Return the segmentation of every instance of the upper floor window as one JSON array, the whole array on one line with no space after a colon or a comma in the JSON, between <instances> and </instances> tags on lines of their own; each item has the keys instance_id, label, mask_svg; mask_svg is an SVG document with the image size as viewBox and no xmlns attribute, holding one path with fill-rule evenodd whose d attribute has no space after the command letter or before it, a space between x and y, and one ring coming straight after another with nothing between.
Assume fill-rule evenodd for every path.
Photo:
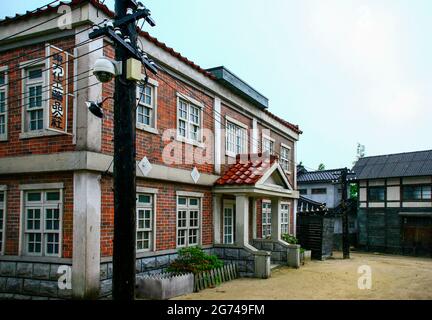
<instances>
[{"instance_id":1,"label":"upper floor window","mask_svg":"<svg viewBox=\"0 0 432 320\"><path fill-rule=\"evenodd\" d=\"M7 105L8 85L7 75L6 71L0 71L0 140L6 140L7 136Z\"/></svg>"},{"instance_id":2,"label":"upper floor window","mask_svg":"<svg viewBox=\"0 0 432 320\"><path fill-rule=\"evenodd\" d=\"M149 79L149 83L145 86L139 86L137 92L137 96L138 101L137 112L136 116L137 128L145 130L148 129L155 129L157 120L157 82Z\"/></svg>"},{"instance_id":3,"label":"upper floor window","mask_svg":"<svg viewBox=\"0 0 432 320\"><path fill-rule=\"evenodd\" d=\"M274 147L275 143L274 139L270 138L271 137L265 136L263 134L262 143L262 150L263 152L267 152L272 155L274 155L275 148Z\"/></svg>"},{"instance_id":4,"label":"upper floor window","mask_svg":"<svg viewBox=\"0 0 432 320\"><path fill-rule=\"evenodd\" d=\"M316 195L322 195L327 194L327 189L325 188L315 188L311 189L311 194Z\"/></svg>"},{"instance_id":5,"label":"upper floor window","mask_svg":"<svg viewBox=\"0 0 432 320\"><path fill-rule=\"evenodd\" d=\"M200 107L191 103L185 99L179 97L178 102L178 108L177 112L178 124L178 137L193 142L201 142L201 129L202 111Z\"/></svg>"},{"instance_id":6,"label":"upper floor window","mask_svg":"<svg viewBox=\"0 0 432 320\"><path fill-rule=\"evenodd\" d=\"M431 200L432 198L432 186L430 185L417 185L415 186L403 186L403 200Z\"/></svg>"},{"instance_id":7,"label":"upper floor window","mask_svg":"<svg viewBox=\"0 0 432 320\"><path fill-rule=\"evenodd\" d=\"M280 162L281 166L285 172L289 173L290 171L290 165L291 159L290 155L291 151L291 148L285 145L281 145L280 158Z\"/></svg>"},{"instance_id":8,"label":"upper floor window","mask_svg":"<svg viewBox=\"0 0 432 320\"><path fill-rule=\"evenodd\" d=\"M177 224L177 247L182 247L195 246L199 244L200 234L200 201L198 198L184 197L178 197Z\"/></svg>"},{"instance_id":9,"label":"upper floor window","mask_svg":"<svg viewBox=\"0 0 432 320\"><path fill-rule=\"evenodd\" d=\"M154 199L152 195L148 194L138 194L137 199L136 211L137 223L136 249L138 253L139 252L148 251L152 249L153 229L154 204Z\"/></svg>"},{"instance_id":10,"label":"upper floor window","mask_svg":"<svg viewBox=\"0 0 432 320\"><path fill-rule=\"evenodd\" d=\"M246 154L248 151L248 145L247 126L241 125L237 123L232 120L226 120L226 154L230 156L235 156L238 154Z\"/></svg>"},{"instance_id":11,"label":"upper floor window","mask_svg":"<svg viewBox=\"0 0 432 320\"><path fill-rule=\"evenodd\" d=\"M5 214L6 210L5 205L5 193L4 191L0 191L0 254L3 254L4 252L4 243L5 225Z\"/></svg>"},{"instance_id":12,"label":"upper floor window","mask_svg":"<svg viewBox=\"0 0 432 320\"><path fill-rule=\"evenodd\" d=\"M24 79L25 84L24 87L24 127L26 132L35 131L40 131L44 129L44 121L45 123L44 114L45 114L44 109L45 104L43 92L44 83L45 83L44 75L42 67L38 67L34 68L29 68L25 70L25 74L26 79Z\"/></svg>"},{"instance_id":13,"label":"upper floor window","mask_svg":"<svg viewBox=\"0 0 432 320\"><path fill-rule=\"evenodd\" d=\"M377 201L375 202L385 201L385 187L369 187L368 190L368 200L371 201Z\"/></svg>"},{"instance_id":14,"label":"upper floor window","mask_svg":"<svg viewBox=\"0 0 432 320\"><path fill-rule=\"evenodd\" d=\"M37 190L24 192L24 217L23 221L24 227L24 251L26 255L45 256L61 256L61 235L62 213L62 199L61 190L51 190L45 191Z\"/></svg>"}]
</instances>

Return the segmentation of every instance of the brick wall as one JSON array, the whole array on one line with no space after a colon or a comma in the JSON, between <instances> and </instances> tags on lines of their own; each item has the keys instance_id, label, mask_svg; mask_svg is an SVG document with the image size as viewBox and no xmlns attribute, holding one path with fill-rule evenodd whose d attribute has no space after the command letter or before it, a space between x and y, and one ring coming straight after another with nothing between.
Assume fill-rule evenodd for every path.
<instances>
[{"instance_id":1,"label":"brick wall","mask_svg":"<svg viewBox=\"0 0 432 320\"><path fill-rule=\"evenodd\" d=\"M73 230L73 173L56 173L54 174L35 174L0 176L0 185L7 185L7 195L6 228L5 255L18 255L19 251L21 212L21 191L18 189L20 184L58 183L64 182L63 196L62 237L62 258L72 258L72 248L73 242L72 238Z\"/></svg>"},{"instance_id":2,"label":"brick wall","mask_svg":"<svg viewBox=\"0 0 432 320\"><path fill-rule=\"evenodd\" d=\"M4 157L33 154L44 154L69 151L73 151L75 147L72 143L72 135L66 135L48 136L29 139L20 139L19 136L22 131L22 103L21 98L23 97L22 88L23 77L22 70L18 64L35 59L40 59L46 56L45 49L45 43L35 45L27 46L11 50L1 53L0 58L0 66L8 66L8 84L8 141L0 141L0 157ZM65 50L72 54L75 41L75 37L62 38L64 39L49 41L50 44ZM73 126L73 99L71 96L68 101L68 111L67 113L68 133L72 134ZM73 59L70 59L68 66L69 71L68 78L74 75ZM73 92L73 81L69 80L69 92ZM42 92L46 91L49 88L43 87ZM9 61L10 59L14 60L6 64L4 62ZM18 59L14 59L18 56L23 56ZM40 61L45 63L45 60Z\"/></svg>"},{"instance_id":3,"label":"brick wall","mask_svg":"<svg viewBox=\"0 0 432 320\"><path fill-rule=\"evenodd\" d=\"M145 187L158 189L156 205L156 247L157 251L173 249L176 249L176 207L177 191L183 191L204 193L201 216L202 222L202 245L212 245L213 241L212 204L212 196L210 188L172 183L168 183L138 179L137 184L138 187ZM103 196L102 201L101 236L101 253L102 257L108 257L112 255L112 247L114 220L114 208L113 204L114 196L112 189L112 181L110 177L103 177L101 181L102 191Z\"/></svg>"}]
</instances>

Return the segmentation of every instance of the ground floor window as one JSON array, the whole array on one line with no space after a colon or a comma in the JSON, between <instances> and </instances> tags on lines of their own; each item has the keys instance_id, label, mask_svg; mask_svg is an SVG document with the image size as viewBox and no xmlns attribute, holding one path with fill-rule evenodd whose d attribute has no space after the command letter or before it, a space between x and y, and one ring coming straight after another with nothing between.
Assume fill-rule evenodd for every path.
<instances>
[{"instance_id":1,"label":"ground floor window","mask_svg":"<svg viewBox=\"0 0 432 320\"><path fill-rule=\"evenodd\" d=\"M148 251L152 249L153 229L154 202L154 195L146 194L138 194L137 197L136 211L137 223L136 248L137 252Z\"/></svg>"},{"instance_id":2,"label":"ground floor window","mask_svg":"<svg viewBox=\"0 0 432 320\"><path fill-rule=\"evenodd\" d=\"M290 206L287 202L287 204L282 203L284 204L281 204L281 234L289 234L289 220L290 210Z\"/></svg>"},{"instance_id":3,"label":"ground floor window","mask_svg":"<svg viewBox=\"0 0 432 320\"><path fill-rule=\"evenodd\" d=\"M263 202L262 207L262 238L267 238L271 236L271 202Z\"/></svg>"},{"instance_id":4,"label":"ground floor window","mask_svg":"<svg viewBox=\"0 0 432 320\"><path fill-rule=\"evenodd\" d=\"M195 246L199 244L200 234L200 217L201 213L200 204L200 199L196 198L179 196L178 198L177 223L177 247L182 247Z\"/></svg>"},{"instance_id":5,"label":"ground floor window","mask_svg":"<svg viewBox=\"0 0 432 320\"><path fill-rule=\"evenodd\" d=\"M6 209L5 206L5 193L4 191L0 191L0 254L3 254L4 252L4 244L5 216Z\"/></svg>"},{"instance_id":6,"label":"ground floor window","mask_svg":"<svg viewBox=\"0 0 432 320\"><path fill-rule=\"evenodd\" d=\"M224 244L233 244L234 242L234 205L232 204L225 204L224 207L224 223L223 234Z\"/></svg>"},{"instance_id":7,"label":"ground floor window","mask_svg":"<svg viewBox=\"0 0 432 320\"><path fill-rule=\"evenodd\" d=\"M62 213L63 208L62 201L62 190L48 190L46 191L28 191L24 192L24 217L23 221L24 227L24 251L26 255L45 256L61 256L60 247L61 249L61 235Z\"/></svg>"}]
</instances>

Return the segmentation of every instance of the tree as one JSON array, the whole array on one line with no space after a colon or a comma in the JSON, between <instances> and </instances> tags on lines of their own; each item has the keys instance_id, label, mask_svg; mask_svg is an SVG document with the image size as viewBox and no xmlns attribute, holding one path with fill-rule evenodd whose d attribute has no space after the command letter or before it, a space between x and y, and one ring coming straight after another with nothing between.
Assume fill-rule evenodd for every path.
<instances>
[{"instance_id":1,"label":"tree","mask_svg":"<svg viewBox=\"0 0 432 320\"><path fill-rule=\"evenodd\" d=\"M318 167L318 171L322 171L325 170L325 165L322 163L320 163Z\"/></svg>"}]
</instances>

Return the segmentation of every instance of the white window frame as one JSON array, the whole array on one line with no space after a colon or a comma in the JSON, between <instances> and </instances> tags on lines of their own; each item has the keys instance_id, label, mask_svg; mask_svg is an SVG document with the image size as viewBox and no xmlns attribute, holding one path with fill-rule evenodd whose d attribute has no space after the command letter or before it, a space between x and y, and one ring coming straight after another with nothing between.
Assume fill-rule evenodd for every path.
<instances>
[{"instance_id":1,"label":"white window frame","mask_svg":"<svg viewBox=\"0 0 432 320\"><path fill-rule=\"evenodd\" d=\"M292 159L291 151L291 147L285 144L281 143L280 154L280 162L281 166L283 169L287 174L291 174L290 167L291 169L291 157ZM284 150L286 150L287 154L285 157L284 153ZM288 167L285 167L285 163L286 165Z\"/></svg>"},{"instance_id":2,"label":"white window frame","mask_svg":"<svg viewBox=\"0 0 432 320\"><path fill-rule=\"evenodd\" d=\"M201 244L202 234L201 236L202 228L201 224L202 206L202 198L200 197L177 194L176 201L177 201L176 220L176 247L178 248L198 246ZM190 230L197 230L196 233L197 240L196 243L190 243ZM197 212L197 226L191 226L191 212ZM185 216L184 218L186 221L185 225L179 226L179 212L185 212ZM179 231L181 230L185 232L184 244L179 244ZM190 202L191 199L197 200L197 205L191 205ZM186 204L180 204L179 201L181 198L186 200Z\"/></svg>"},{"instance_id":3,"label":"white window frame","mask_svg":"<svg viewBox=\"0 0 432 320\"><path fill-rule=\"evenodd\" d=\"M176 112L177 116L176 125L176 136L178 141L183 142L194 145L199 147L203 147L203 114L204 105L198 101L190 97L188 97L180 93L177 93L177 101ZM191 111L194 107L198 111L199 121L196 123L191 121ZM186 118L180 116L180 105L181 101L187 105ZM191 128L194 126L198 126L198 140L191 138ZM180 121L183 121L185 124L185 129L186 131L185 136L180 135Z\"/></svg>"},{"instance_id":4,"label":"white window frame","mask_svg":"<svg viewBox=\"0 0 432 320\"><path fill-rule=\"evenodd\" d=\"M235 227L234 223L235 211L235 205L234 201L224 201L223 212L223 243L226 244L234 244L234 233ZM226 209L231 209L231 216L230 221L231 225L231 232L228 232L228 227L230 226L226 224L227 220L226 213ZM227 237L231 237L230 241L227 240Z\"/></svg>"},{"instance_id":5,"label":"white window frame","mask_svg":"<svg viewBox=\"0 0 432 320\"><path fill-rule=\"evenodd\" d=\"M225 152L227 156L234 157L238 154L247 154L248 152L249 139L248 134L248 126L240 122L233 118L226 116L225 127L226 128L225 133ZM240 140L240 146L238 143ZM232 148L229 147L232 146Z\"/></svg>"},{"instance_id":6,"label":"white window frame","mask_svg":"<svg viewBox=\"0 0 432 320\"><path fill-rule=\"evenodd\" d=\"M261 211L262 215L262 238L265 239L271 237L271 233L272 229L271 225L272 213L272 205L270 201L262 201Z\"/></svg>"},{"instance_id":7,"label":"white window frame","mask_svg":"<svg viewBox=\"0 0 432 320\"><path fill-rule=\"evenodd\" d=\"M0 133L0 141L4 141L8 140L8 102L9 84L8 79L9 81L8 71L8 67L6 66L2 66L4 67L0 67L0 73L4 73L5 81L4 85L0 85L0 92L5 94L5 98L5 102L4 100L5 105L3 113L0 109L0 116L4 116L5 121L4 126L5 131L4 133Z\"/></svg>"},{"instance_id":8,"label":"white window frame","mask_svg":"<svg viewBox=\"0 0 432 320\"><path fill-rule=\"evenodd\" d=\"M22 208L21 213L21 224L22 232L20 232L20 250L21 254L27 256L50 257L62 257L63 233L63 209L64 205L63 196L63 187L59 188L58 187L38 188L36 184L34 189L25 187L21 189ZM27 209L40 209L41 216L40 217L40 229L36 232L27 232ZM46 209L59 209L59 230L45 230L46 213ZM27 235L31 233L37 233L41 234L41 253L32 253L28 252L27 241ZM58 250L58 254L48 254L46 248L46 235L51 233L59 235ZM27 197L27 193L41 193L41 200L28 202ZM59 192L60 200L48 201L46 198L48 192Z\"/></svg>"},{"instance_id":9,"label":"white window frame","mask_svg":"<svg viewBox=\"0 0 432 320\"><path fill-rule=\"evenodd\" d=\"M274 155L275 153L275 139L274 139L267 135L263 134L262 137L262 151L263 153L267 151L269 151L270 155ZM269 141L270 150L267 150L266 145L266 141ZM271 146L273 146L273 150L271 150Z\"/></svg>"},{"instance_id":10,"label":"white window frame","mask_svg":"<svg viewBox=\"0 0 432 320\"><path fill-rule=\"evenodd\" d=\"M22 133L30 136L39 135L46 131L48 120L48 110L47 106L48 104L47 97L48 99L49 90L46 90L47 82L47 78L45 69L46 67L45 63L31 64L33 61L29 61L22 64L22 78L23 76L22 85L22 90L23 94L22 101ZM42 87L42 107L32 109L31 111L42 110L43 116L43 124L41 129L35 130L30 130L30 116L29 118L30 111L28 110L29 106L29 99L30 97L28 89L29 85L35 85L40 84ZM42 69L42 80L33 80L29 79L29 71L33 70L36 69Z\"/></svg>"},{"instance_id":11,"label":"white window frame","mask_svg":"<svg viewBox=\"0 0 432 320\"><path fill-rule=\"evenodd\" d=\"M6 221L7 215L6 211L7 205L7 190L6 186L0 185L0 194L3 194L3 201L0 201L0 210L2 210L2 214L0 218L1 221L2 219L2 225L0 225L0 233L1 231L0 238L1 243L0 248L0 255L4 255L5 251L6 230Z\"/></svg>"},{"instance_id":12,"label":"white window frame","mask_svg":"<svg viewBox=\"0 0 432 320\"><path fill-rule=\"evenodd\" d=\"M281 234L289 234L290 232L289 228L290 224L290 214L291 204L287 202L282 202L281 205ZM284 232L284 229L286 229L286 232Z\"/></svg>"},{"instance_id":13,"label":"white window frame","mask_svg":"<svg viewBox=\"0 0 432 320\"><path fill-rule=\"evenodd\" d=\"M151 100L152 98L151 104L145 103L145 94L143 97L144 102L140 101L141 94L140 93L140 85L137 86L137 97L138 103L136 119L136 128L140 130L146 131L151 133L158 134L157 125L158 93L158 82L154 80L149 78L147 86L151 89ZM150 125L144 124L143 122L139 122L140 107L145 108L149 108L151 111L150 121Z\"/></svg>"},{"instance_id":14,"label":"white window frame","mask_svg":"<svg viewBox=\"0 0 432 320\"><path fill-rule=\"evenodd\" d=\"M156 198L155 194L140 192L137 193L136 202L136 251L137 253L153 251L154 249L154 243L155 221L154 216L155 208L155 204ZM149 211L150 211L150 216L149 220L150 224L150 228L145 228L147 227L141 228L139 226L140 218L139 213L140 215L140 210ZM149 234L148 238L149 244L148 248L138 249L138 232L148 232ZM139 202L139 196L146 196L150 197L150 203L143 203Z\"/></svg>"}]
</instances>

